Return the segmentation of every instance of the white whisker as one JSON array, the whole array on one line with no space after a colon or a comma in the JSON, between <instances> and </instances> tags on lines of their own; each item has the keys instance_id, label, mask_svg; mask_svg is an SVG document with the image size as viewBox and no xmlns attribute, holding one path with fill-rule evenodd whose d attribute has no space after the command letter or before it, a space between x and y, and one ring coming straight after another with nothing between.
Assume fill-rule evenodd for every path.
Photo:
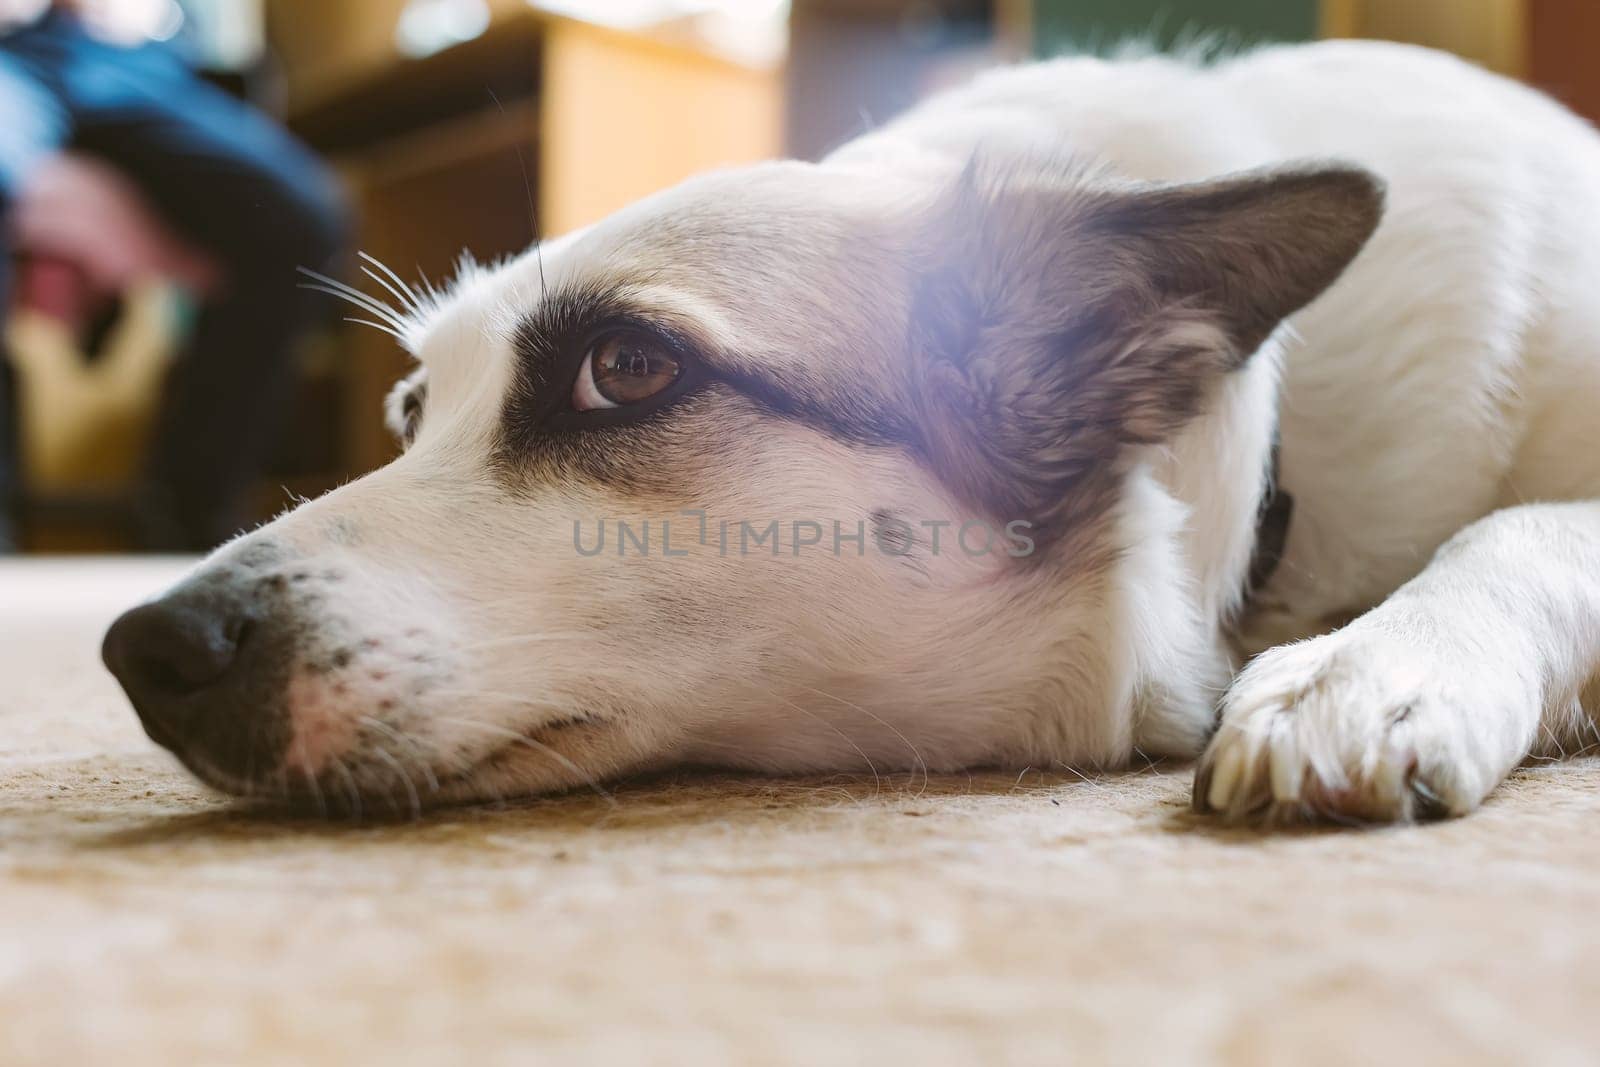
<instances>
[{"instance_id":1,"label":"white whisker","mask_svg":"<svg viewBox=\"0 0 1600 1067\"><path fill-rule=\"evenodd\" d=\"M301 775L315 799L320 816L325 820L329 817L329 811L326 802L316 775L302 767Z\"/></svg>"},{"instance_id":2,"label":"white whisker","mask_svg":"<svg viewBox=\"0 0 1600 1067\"><path fill-rule=\"evenodd\" d=\"M392 324L398 329L404 329L408 324L406 318L396 309L373 296L336 279L302 267L298 271L314 281L299 284L301 288L321 292L346 301Z\"/></svg>"},{"instance_id":3,"label":"white whisker","mask_svg":"<svg viewBox=\"0 0 1600 1067\"><path fill-rule=\"evenodd\" d=\"M410 736L379 719L369 716L361 716L359 722L363 725L379 731L412 751L415 757L410 762L420 770L432 793L437 793L440 788L440 783L425 757L426 751L420 743Z\"/></svg>"},{"instance_id":4,"label":"white whisker","mask_svg":"<svg viewBox=\"0 0 1600 1067\"><path fill-rule=\"evenodd\" d=\"M910 750L916 765L921 769L923 780L922 792L919 796L925 794L929 786L930 776L926 761L917 748L904 733L883 718L848 700L835 694L808 686L799 686L819 695L846 705L889 730Z\"/></svg>"},{"instance_id":5,"label":"white whisker","mask_svg":"<svg viewBox=\"0 0 1600 1067\"><path fill-rule=\"evenodd\" d=\"M593 639L593 634L574 633L549 633L514 635L461 645L452 646L451 651L458 654L465 654L508 646L563 641L588 641Z\"/></svg>"},{"instance_id":6,"label":"white whisker","mask_svg":"<svg viewBox=\"0 0 1600 1067\"><path fill-rule=\"evenodd\" d=\"M503 737L515 744L524 745L548 756L579 777L581 781L613 807L618 806L614 796L600 785L594 775L555 749L525 734L497 724L483 723L470 720L450 718L439 718L438 722L478 729L490 734Z\"/></svg>"},{"instance_id":7,"label":"white whisker","mask_svg":"<svg viewBox=\"0 0 1600 1067\"><path fill-rule=\"evenodd\" d=\"M300 283L300 288L327 294L356 305L363 309L383 317L403 322L399 312L389 305L362 291L337 280L318 275L316 281Z\"/></svg>"},{"instance_id":8,"label":"white whisker","mask_svg":"<svg viewBox=\"0 0 1600 1067\"><path fill-rule=\"evenodd\" d=\"M820 714L809 710L775 693L768 693L773 697L828 727L856 751L866 763L874 779L876 793L881 793L882 787L881 777L874 763L862 748L844 732Z\"/></svg>"},{"instance_id":9,"label":"white whisker","mask_svg":"<svg viewBox=\"0 0 1600 1067\"><path fill-rule=\"evenodd\" d=\"M352 808L353 817L359 822L362 814L361 794L354 776L341 758L335 756L334 763L336 769L344 780L348 797Z\"/></svg>"},{"instance_id":10,"label":"white whisker","mask_svg":"<svg viewBox=\"0 0 1600 1067\"><path fill-rule=\"evenodd\" d=\"M374 328L391 336L404 343L406 339L399 331L392 327L373 321L356 317L344 317L343 321L355 324L365 325Z\"/></svg>"},{"instance_id":11,"label":"white whisker","mask_svg":"<svg viewBox=\"0 0 1600 1067\"><path fill-rule=\"evenodd\" d=\"M462 699L484 698L506 701L519 706L570 714L570 709L553 701L543 701L520 694L494 690L471 688L436 688L429 690L429 695Z\"/></svg>"},{"instance_id":12,"label":"white whisker","mask_svg":"<svg viewBox=\"0 0 1600 1067\"><path fill-rule=\"evenodd\" d=\"M421 313L421 308L416 292L390 268L375 257L364 251L359 251L359 257L382 273L383 277L364 266L360 269L401 302L403 306L414 313Z\"/></svg>"},{"instance_id":13,"label":"white whisker","mask_svg":"<svg viewBox=\"0 0 1600 1067\"><path fill-rule=\"evenodd\" d=\"M412 779L399 760L387 749L381 746L374 746L373 750L376 756L391 768L404 786L411 808L413 819L420 819L422 812L420 797Z\"/></svg>"}]
</instances>

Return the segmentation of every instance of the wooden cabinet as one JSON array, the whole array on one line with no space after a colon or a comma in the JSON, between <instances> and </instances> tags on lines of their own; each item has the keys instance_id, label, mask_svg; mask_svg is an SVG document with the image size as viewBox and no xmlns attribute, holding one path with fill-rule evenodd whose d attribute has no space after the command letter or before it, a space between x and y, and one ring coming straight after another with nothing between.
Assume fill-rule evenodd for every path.
<instances>
[{"instance_id":1,"label":"wooden cabinet","mask_svg":"<svg viewBox=\"0 0 1600 1067\"><path fill-rule=\"evenodd\" d=\"M1498 72L1522 79L1559 99L1591 121L1600 121L1600 5L1593 0L1324 0L1324 35L1372 37L1421 44L1450 51Z\"/></svg>"},{"instance_id":2,"label":"wooden cabinet","mask_svg":"<svg viewBox=\"0 0 1600 1067\"><path fill-rule=\"evenodd\" d=\"M1322 35L1332 37L1360 37L1420 44L1454 53L1500 73L1518 77L1525 73L1528 0L1322 0Z\"/></svg>"},{"instance_id":3,"label":"wooden cabinet","mask_svg":"<svg viewBox=\"0 0 1600 1067\"><path fill-rule=\"evenodd\" d=\"M1593 122L1600 122L1600 54L1600 4L1592 0L1526 0L1526 76L1529 81L1559 98Z\"/></svg>"}]
</instances>

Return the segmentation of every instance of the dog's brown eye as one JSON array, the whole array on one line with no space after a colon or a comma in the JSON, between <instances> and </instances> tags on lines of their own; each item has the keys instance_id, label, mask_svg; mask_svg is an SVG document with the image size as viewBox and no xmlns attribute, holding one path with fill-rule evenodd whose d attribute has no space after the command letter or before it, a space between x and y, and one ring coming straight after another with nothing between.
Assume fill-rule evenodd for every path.
<instances>
[{"instance_id":1,"label":"dog's brown eye","mask_svg":"<svg viewBox=\"0 0 1600 1067\"><path fill-rule=\"evenodd\" d=\"M646 333L635 331L618 331L601 337L590 348L579 371L574 387L572 402L575 409L581 411L620 407L639 403L657 395L672 385L682 373L682 362L660 342Z\"/></svg>"}]
</instances>

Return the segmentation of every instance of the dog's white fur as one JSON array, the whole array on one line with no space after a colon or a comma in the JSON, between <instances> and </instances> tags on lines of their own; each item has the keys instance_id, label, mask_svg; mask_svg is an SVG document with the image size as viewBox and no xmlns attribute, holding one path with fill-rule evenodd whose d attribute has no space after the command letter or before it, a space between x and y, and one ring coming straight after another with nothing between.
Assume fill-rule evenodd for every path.
<instances>
[{"instance_id":1,"label":"dog's white fur","mask_svg":"<svg viewBox=\"0 0 1600 1067\"><path fill-rule=\"evenodd\" d=\"M1575 748L1594 732L1585 695L1600 664L1600 303L1600 138L1545 97L1437 53L1389 44L1332 43L1257 51L1207 68L1174 59L1068 59L991 74L843 147L820 165L780 164L703 177L494 270L472 271L408 335L430 378L419 438L401 459L226 548L207 567L245 569L252 546L266 541L330 580L309 646L359 650L346 666L296 678L289 769L374 792L405 783L456 798L557 788L635 768L691 761L774 771L1124 764L1142 755L1198 755L1244 653L1260 652L1229 687L1198 777L1200 806L1236 815L1269 810L1397 820L1428 807L1466 813L1528 754ZM1272 336L1176 437L1136 455L1101 536L1114 563L1083 573L1066 561L869 554L725 557L690 542L685 558L577 557L573 521L675 520L684 505L724 516L865 518L886 506L913 518L970 519L976 510L914 459L891 447L843 442L804 422L767 417L736 396L719 396L715 425L740 430L669 499L579 478L533 481L514 493L489 473L521 319L552 290L592 283L622 285L633 302L734 354L822 388L872 389L873 335L901 335L914 297L894 239L966 170L975 154L1003 169L1047 156L1083 161L1072 182L1187 182L1309 158L1354 161L1387 182L1384 222L1341 279ZM1242 619L1237 615L1276 425L1294 513L1283 561Z\"/></svg>"}]
</instances>

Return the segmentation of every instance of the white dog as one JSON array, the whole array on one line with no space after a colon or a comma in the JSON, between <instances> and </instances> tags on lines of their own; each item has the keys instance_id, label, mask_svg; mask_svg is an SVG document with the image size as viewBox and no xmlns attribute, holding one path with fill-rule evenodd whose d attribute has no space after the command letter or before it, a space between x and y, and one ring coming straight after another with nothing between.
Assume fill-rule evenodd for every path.
<instances>
[{"instance_id":1,"label":"white dog","mask_svg":"<svg viewBox=\"0 0 1600 1067\"><path fill-rule=\"evenodd\" d=\"M1600 138L1549 99L1448 57L1392 44L1330 43L1263 50L1208 67L1170 59L1069 59L989 75L812 164L776 163L703 176L493 270L466 269L449 295L416 302L388 322L421 362L393 403L409 449L394 463L224 547L179 588L117 622L105 650L150 732L210 783L235 792L293 798L459 800L564 788L634 770L688 762L775 772L1126 764L1137 758L1200 756L1195 804L1226 815L1396 819L1469 812L1524 757L1580 747L1593 735L1600 626Z\"/></svg>"}]
</instances>

